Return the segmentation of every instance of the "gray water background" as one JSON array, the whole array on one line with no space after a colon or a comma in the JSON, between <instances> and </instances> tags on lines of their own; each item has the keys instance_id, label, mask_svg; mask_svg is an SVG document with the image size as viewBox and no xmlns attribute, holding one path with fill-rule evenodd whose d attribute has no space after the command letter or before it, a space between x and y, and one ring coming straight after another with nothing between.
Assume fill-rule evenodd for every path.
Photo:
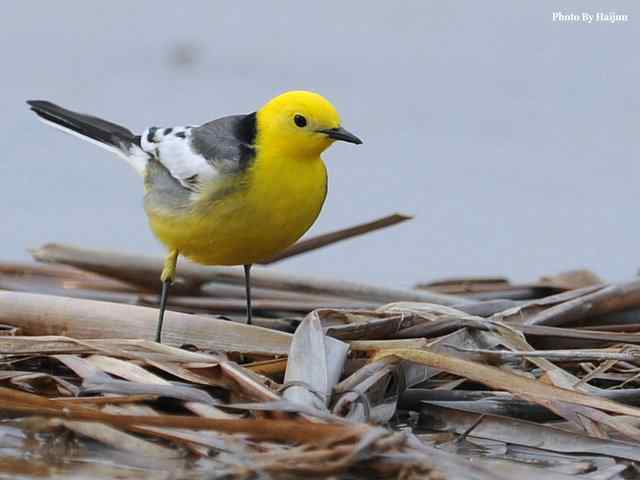
<instances>
[{"instance_id":1,"label":"gray water background","mask_svg":"<svg viewBox=\"0 0 640 480\"><path fill-rule=\"evenodd\" d=\"M29 260L26 248L52 241L159 256L164 251L147 229L142 203L141 181L124 162L97 148L40 124L22 103L28 98L43 98L124 124L137 131L151 125L167 126L200 123L225 114L250 112L274 95L289 89L312 89L324 94L340 109L344 125L365 140L364 146L337 144L324 154L330 175L329 197L311 235L341 228L397 211L415 215L414 221L278 264L279 270L407 287L419 281L463 275L503 275L518 280L585 266L612 280L632 277L640 266L638 202L640 105L639 5L638 1L457 1L374 2L370 1L172 2L120 1L3 1L0 19L0 183L2 190L0 209L1 260ZM614 24L552 23L552 12L615 11L629 16L629 22Z\"/></svg>"}]
</instances>

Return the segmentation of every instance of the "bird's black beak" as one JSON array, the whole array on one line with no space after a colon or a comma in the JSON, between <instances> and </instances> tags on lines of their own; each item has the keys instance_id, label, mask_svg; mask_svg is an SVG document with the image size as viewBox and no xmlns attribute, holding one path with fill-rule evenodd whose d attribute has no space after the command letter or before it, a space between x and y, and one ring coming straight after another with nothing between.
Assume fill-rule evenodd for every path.
<instances>
[{"instance_id":1,"label":"bird's black beak","mask_svg":"<svg viewBox=\"0 0 640 480\"><path fill-rule=\"evenodd\" d=\"M363 142L359 138L342 127L319 130L319 132L326 134L330 138L334 140L344 141L355 144L362 144Z\"/></svg>"}]
</instances>

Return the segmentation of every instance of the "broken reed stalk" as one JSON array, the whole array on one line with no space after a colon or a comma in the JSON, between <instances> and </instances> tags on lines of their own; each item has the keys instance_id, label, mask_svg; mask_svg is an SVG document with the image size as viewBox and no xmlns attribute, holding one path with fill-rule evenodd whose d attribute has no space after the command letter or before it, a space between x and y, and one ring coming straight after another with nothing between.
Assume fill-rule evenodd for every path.
<instances>
[{"instance_id":1,"label":"broken reed stalk","mask_svg":"<svg viewBox=\"0 0 640 480\"><path fill-rule=\"evenodd\" d=\"M558 401L591 407L611 412L640 418L640 408L633 407L604 398L591 396L583 393L554 386L524 377L490 366L438 353L420 350L402 349L380 350L373 358L374 361L383 359L390 356L395 357L400 360L406 360L424 365L479 382L496 389L508 391L528 400L545 405L551 401Z\"/></svg>"},{"instance_id":2,"label":"broken reed stalk","mask_svg":"<svg viewBox=\"0 0 640 480\"><path fill-rule=\"evenodd\" d=\"M313 310L327 307L332 308L359 308L363 309L370 308L374 308L379 305L358 301L340 300L310 301L306 301L302 299L278 299L258 298L252 300L252 308L254 312L265 311L295 312L305 314ZM167 302L170 307L190 309L205 310L213 312L238 313L244 313L246 310L246 299L230 299L198 297L175 296ZM158 297L142 297L142 300L150 304L158 305Z\"/></svg>"},{"instance_id":3,"label":"broken reed stalk","mask_svg":"<svg viewBox=\"0 0 640 480\"><path fill-rule=\"evenodd\" d=\"M558 326L569 324L588 317L593 317L604 314L622 311L633 308L640 307L640 280L635 280L628 282L604 286L595 291L539 312L526 320L526 325L535 325Z\"/></svg>"},{"instance_id":4,"label":"broken reed stalk","mask_svg":"<svg viewBox=\"0 0 640 480\"><path fill-rule=\"evenodd\" d=\"M483 349L467 348L463 348L455 346L449 347L457 351L465 352L489 356L503 360L519 359L530 357L540 357L557 361L570 362L599 361L611 360L631 362L636 362L640 361L640 352L618 352L606 351L584 350L547 350L525 351L500 351Z\"/></svg>"},{"instance_id":5,"label":"broken reed stalk","mask_svg":"<svg viewBox=\"0 0 640 480\"><path fill-rule=\"evenodd\" d=\"M130 338L153 340L157 319L157 309L153 308L96 301L35 294L0 291L0 322L20 327L26 335L56 335L62 334L76 338L122 338L124 334ZM167 311L163 336L164 341L174 345L196 344L204 348L223 351L239 351L273 355L283 355L289 351L291 335L283 332L213 318Z\"/></svg>"},{"instance_id":6,"label":"broken reed stalk","mask_svg":"<svg viewBox=\"0 0 640 480\"><path fill-rule=\"evenodd\" d=\"M159 296L139 289L129 284L92 273L81 271L69 266L45 265L11 264L8 269L0 265L0 290L18 291L28 293L35 293L148 306L156 306L159 302ZM376 309L381 303L376 303L330 296L309 294L293 291L252 288L253 308L258 312L262 310L272 312L307 313L312 310L324 307L356 309ZM182 311L226 314L246 311L245 286L224 284L208 284L198 296L174 295L169 297L168 306Z\"/></svg>"},{"instance_id":7,"label":"broken reed stalk","mask_svg":"<svg viewBox=\"0 0 640 480\"><path fill-rule=\"evenodd\" d=\"M22 400L18 401L4 400L0 406L0 410L18 413L28 413L38 416L63 418L70 420L99 422L128 430L136 427L147 426L196 430L210 430L232 434L245 434L257 440L267 440L308 444L324 445L332 440L337 441L355 440L371 428L367 425L350 424L346 425L317 423L300 420L220 419L190 416L164 415L147 416L111 414L92 409L86 409L72 403L55 402L45 405L30 405Z\"/></svg>"},{"instance_id":8,"label":"broken reed stalk","mask_svg":"<svg viewBox=\"0 0 640 480\"><path fill-rule=\"evenodd\" d=\"M419 291L386 288L344 281L329 281L274 272L264 269L256 268L252 273L252 285L259 288L293 291L380 303L395 301L414 301L450 305L466 304L472 301L462 297ZM34 259L44 262L65 264L120 280L151 290L157 290L161 287L160 274L163 263L162 259L102 251L96 251L54 244L49 244L31 251ZM179 281L172 287L175 294L199 293L205 283L216 282L240 285L244 284L244 275L239 269L201 266L187 261L179 263L177 275Z\"/></svg>"},{"instance_id":9,"label":"broken reed stalk","mask_svg":"<svg viewBox=\"0 0 640 480\"><path fill-rule=\"evenodd\" d=\"M621 343L634 344L640 344L640 334L636 333L624 333L600 331L593 331L586 329L580 329L556 327L537 325L524 325L519 328L527 337L535 338L538 342L542 342L550 348L593 348L596 346Z\"/></svg>"},{"instance_id":10,"label":"broken reed stalk","mask_svg":"<svg viewBox=\"0 0 640 480\"><path fill-rule=\"evenodd\" d=\"M338 242L397 224L412 219L413 217L401 214L395 214L366 223L329 233L320 235L304 240L298 242L284 251L259 264L266 265L271 264L290 257L294 256Z\"/></svg>"}]
</instances>

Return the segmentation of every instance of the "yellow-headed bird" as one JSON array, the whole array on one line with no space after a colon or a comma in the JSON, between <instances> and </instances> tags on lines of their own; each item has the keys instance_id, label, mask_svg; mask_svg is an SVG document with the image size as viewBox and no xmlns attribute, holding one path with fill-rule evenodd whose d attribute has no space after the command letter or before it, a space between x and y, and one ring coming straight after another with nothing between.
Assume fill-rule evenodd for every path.
<instances>
[{"instance_id":1,"label":"yellow-headed bird","mask_svg":"<svg viewBox=\"0 0 640 480\"><path fill-rule=\"evenodd\" d=\"M269 258L291 245L303 235L315 221L325 200L327 189L327 173L320 154L337 140L358 144L362 141L342 127L339 114L330 102L318 94L305 91L291 91L275 97L254 113L223 117L196 127L149 128L137 136L126 128L99 118L67 110L47 101L27 101L31 108L44 122L91 142L124 158L144 179L144 206L153 233L169 250L161 277L163 285L156 339L160 341L169 287L174 279L178 256L182 255L198 263L209 265L244 265L247 302L247 322L251 323L250 269L252 264Z\"/></svg>"}]
</instances>

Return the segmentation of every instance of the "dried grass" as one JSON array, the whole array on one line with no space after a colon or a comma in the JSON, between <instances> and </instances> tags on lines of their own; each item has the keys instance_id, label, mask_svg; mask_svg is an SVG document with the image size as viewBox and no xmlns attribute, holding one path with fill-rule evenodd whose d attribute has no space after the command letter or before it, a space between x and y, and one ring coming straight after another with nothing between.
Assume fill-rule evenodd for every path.
<instances>
[{"instance_id":1,"label":"dried grass","mask_svg":"<svg viewBox=\"0 0 640 480\"><path fill-rule=\"evenodd\" d=\"M575 272L515 286L500 278L447 280L407 291L287 276L266 270L256 271L256 326L243 324L241 278L236 272L185 264L167 314L164 346L153 342L160 260L50 245L33 251L46 265L0 264L0 403L0 473L27 478L81 475L97 478L351 478L512 479L633 479L640 456L640 384L640 281L608 285L591 272ZM297 254L403 220L400 215L311 240L281 257Z\"/></svg>"}]
</instances>

